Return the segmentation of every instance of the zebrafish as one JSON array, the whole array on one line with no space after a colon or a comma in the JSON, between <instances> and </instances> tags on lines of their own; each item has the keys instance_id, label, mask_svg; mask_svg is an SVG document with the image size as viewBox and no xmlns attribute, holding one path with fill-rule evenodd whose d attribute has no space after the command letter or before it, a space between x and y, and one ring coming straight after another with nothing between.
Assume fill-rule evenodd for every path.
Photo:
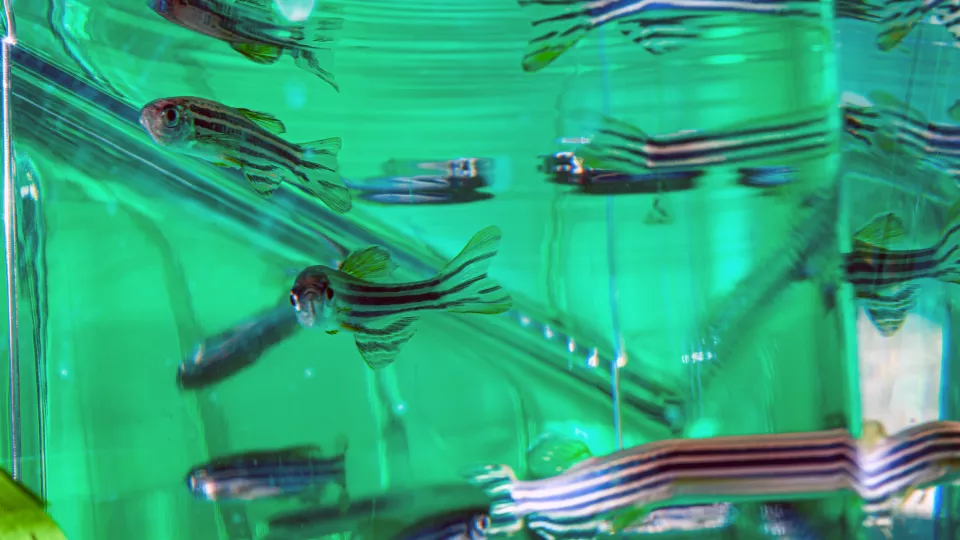
<instances>
[{"instance_id":1,"label":"zebrafish","mask_svg":"<svg viewBox=\"0 0 960 540\"><path fill-rule=\"evenodd\" d=\"M190 355L178 366L177 379L178 385L183 389L194 389L204 387L221 381L254 364L266 351L294 334L300 327L295 315L291 313L284 300L282 304L212 337L205 339L198 344Z\"/></svg>"},{"instance_id":2,"label":"zebrafish","mask_svg":"<svg viewBox=\"0 0 960 540\"><path fill-rule=\"evenodd\" d=\"M45 502L27 488L15 480L5 471L0 468L0 538L7 540L66 540L66 537L45 510Z\"/></svg>"},{"instance_id":3,"label":"zebrafish","mask_svg":"<svg viewBox=\"0 0 960 540\"><path fill-rule=\"evenodd\" d=\"M532 23L536 34L529 42L522 63L525 72L535 72L547 66L590 32L610 23L617 23L621 33L633 41L642 44L652 54L662 54L679 48L683 43L695 41L707 28L729 26L729 22L718 19L710 14L745 14L819 17L818 3L807 0L595 0L518 0L521 6L537 12Z\"/></svg>"},{"instance_id":4,"label":"zebrafish","mask_svg":"<svg viewBox=\"0 0 960 540\"><path fill-rule=\"evenodd\" d=\"M430 516L407 527L395 535L390 537L390 540L478 540L487 538L486 529L489 524L489 520L485 513L485 509L466 509L447 512L439 515Z\"/></svg>"},{"instance_id":5,"label":"zebrafish","mask_svg":"<svg viewBox=\"0 0 960 540\"><path fill-rule=\"evenodd\" d=\"M334 212L343 213L349 211L352 205L350 193L338 173L337 155L341 146L341 138L334 137L298 145L287 142L277 136L286 130L283 123L269 114L242 108L234 108L209 100L192 97L174 97L154 100L142 108L140 115L140 123L156 144L167 147L184 154L204 159L220 167L239 168L243 173L256 193L266 197L272 194L286 178L293 179L308 192L319 198Z\"/></svg>"},{"instance_id":6,"label":"zebrafish","mask_svg":"<svg viewBox=\"0 0 960 540\"><path fill-rule=\"evenodd\" d=\"M488 534L514 534L526 527L545 538L561 536L584 538L622 532L643 519L652 510L668 501L681 500L686 504L713 503L716 498L746 494L771 498L800 497L810 493L856 490L858 486L858 455L856 445L845 429L818 432L660 441L585 460L555 477L521 482L508 465L491 465L464 471L470 483L484 490L491 499Z\"/></svg>"},{"instance_id":7,"label":"zebrafish","mask_svg":"<svg viewBox=\"0 0 960 540\"><path fill-rule=\"evenodd\" d=\"M313 19L309 21L311 27L292 25L288 22L277 20L276 15L253 2L241 0L233 3L216 0L149 0L149 7L166 20L193 31L228 43L236 51L257 64L274 64L285 50L290 54L298 67L322 79L339 92L339 88L333 74L321 68L316 56L321 45L332 40L326 32L342 29L343 19L338 17Z\"/></svg>"},{"instance_id":8,"label":"zebrafish","mask_svg":"<svg viewBox=\"0 0 960 540\"><path fill-rule=\"evenodd\" d=\"M186 477L187 487L196 498L211 501L251 500L295 495L305 498L320 494L320 490L327 485L340 485L340 505L342 509L350 504L346 483L345 457L347 448L346 438L341 438L338 442L337 454L331 457L324 455L320 447L313 445L295 447L277 450L251 451L220 457L208 463L191 468Z\"/></svg>"},{"instance_id":9,"label":"zebrafish","mask_svg":"<svg viewBox=\"0 0 960 540\"><path fill-rule=\"evenodd\" d=\"M712 166L726 166L747 162L756 167L767 163L780 166L788 159L793 161L827 155L837 143L831 125L831 111L825 107L800 111L769 118L760 118L722 130L712 131L686 130L658 136L650 136L631 124L606 116L602 117L595 135L589 143L580 147L578 152L585 167L635 173L699 169Z\"/></svg>"},{"instance_id":10,"label":"zebrafish","mask_svg":"<svg viewBox=\"0 0 960 540\"><path fill-rule=\"evenodd\" d=\"M309 328L320 323L330 335L343 330L352 332L363 359L371 369L381 369L392 363L401 349L414 334L418 311L441 310L458 313L500 314L512 307L512 298L487 276L487 269L499 246L501 235L499 227L491 226L476 233L459 254L434 277L424 281L396 284L388 284L371 280L382 276L384 268L390 265L388 253L381 248L373 247L350 254L338 270L320 265L309 267L302 271L292 287L290 300L302 325Z\"/></svg>"},{"instance_id":11,"label":"zebrafish","mask_svg":"<svg viewBox=\"0 0 960 540\"><path fill-rule=\"evenodd\" d=\"M589 448L583 440L551 433L547 433L538 438L527 452L526 456L530 475L534 478L544 478L554 476L568 469L577 463L592 456Z\"/></svg>"},{"instance_id":12,"label":"zebrafish","mask_svg":"<svg viewBox=\"0 0 960 540\"><path fill-rule=\"evenodd\" d=\"M851 283L858 299L863 300L867 314L883 336L891 336L901 328L914 304L919 280L935 279L945 283L960 284L960 201L950 209L948 220L942 231L940 239L929 247L907 250L892 250L889 245L905 236L905 228L901 218L892 212L877 216L855 233L852 251L845 258L844 279Z\"/></svg>"}]
</instances>

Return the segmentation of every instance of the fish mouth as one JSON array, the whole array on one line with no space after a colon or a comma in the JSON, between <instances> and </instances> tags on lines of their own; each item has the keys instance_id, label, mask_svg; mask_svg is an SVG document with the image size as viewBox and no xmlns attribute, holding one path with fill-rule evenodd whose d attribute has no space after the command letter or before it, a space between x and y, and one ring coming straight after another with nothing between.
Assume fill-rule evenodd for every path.
<instances>
[{"instance_id":1,"label":"fish mouth","mask_svg":"<svg viewBox=\"0 0 960 540\"><path fill-rule=\"evenodd\" d=\"M314 326L316 322L316 315L313 303L314 302L308 301L302 303L298 301L295 307L297 318L300 325L305 328L309 328Z\"/></svg>"}]
</instances>

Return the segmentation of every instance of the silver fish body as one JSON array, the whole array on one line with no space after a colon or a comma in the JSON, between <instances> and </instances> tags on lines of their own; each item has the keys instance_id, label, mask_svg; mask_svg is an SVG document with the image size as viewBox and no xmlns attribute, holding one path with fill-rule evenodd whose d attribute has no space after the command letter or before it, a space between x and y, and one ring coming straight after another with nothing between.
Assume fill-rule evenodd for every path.
<instances>
[{"instance_id":1,"label":"silver fish body","mask_svg":"<svg viewBox=\"0 0 960 540\"><path fill-rule=\"evenodd\" d=\"M212 163L220 167L239 168L257 193L268 197L281 185L284 179L292 179L309 192L319 198L332 210L339 213L347 212L352 206L350 193L338 172L337 156L342 141L337 137L301 144L289 143L276 135L285 132L284 124L271 115L247 109L231 107L214 101L193 97L172 97L154 100L141 108L140 123L156 144Z\"/></svg>"},{"instance_id":2,"label":"silver fish body","mask_svg":"<svg viewBox=\"0 0 960 540\"><path fill-rule=\"evenodd\" d=\"M330 334L345 330L353 333L360 353L370 369L379 369L389 365L414 333L419 311L438 310L459 313L500 314L512 307L512 298L487 276L487 270L498 249L501 236L498 226L490 226L478 232L457 256L433 278L416 282L390 284L364 279L378 274L367 271L364 264L357 264L352 253L339 270L320 265L307 268L297 278L291 290L291 301L302 325L308 327L322 325ZM379 270L381 262L372 263Z\"/></svg>"},{"instance_id":3,"label":"silver fish body","mask_svg":"<svg viewBox=\"0 0 960 540\"><path fill-rule=\"evenodd\" d=\"M250 500L304 494L332 484L341 486L341 503L347 502L345 457L346 443L342 440L339 452L336 456L324 456L316 446L307 446L276 450L247 452L220 457L206 464L191 468L186 477L187 488L198 498L213 501L236 500Z\"/></svg>"}]
</instances>

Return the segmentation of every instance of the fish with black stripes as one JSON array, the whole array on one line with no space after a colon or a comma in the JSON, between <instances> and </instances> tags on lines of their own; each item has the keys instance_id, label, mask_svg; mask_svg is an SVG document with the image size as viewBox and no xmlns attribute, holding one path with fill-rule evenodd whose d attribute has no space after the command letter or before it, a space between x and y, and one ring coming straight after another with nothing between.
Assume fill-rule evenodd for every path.
<instances>
[{"instance_id":1,"label":"fish with black stripes","mask_svg":"<svg viewBox=\"0 0 960 540\"><path fill-rule=\"evenodd\" d=\"M661 54L675 50L684 44L695 41L706 31L712 28L730 26L730 22L719 17L728 14L742 14L793 16L805 16L814 21L821 17L819 3L808 0L540 0L519 0L519 4L532 13L535 36L530 39L522 63L525 72L537 72L550 64L589 33L607 24L616 23L622 34L632 41L641 44L652 54Z\"/></svg>"},{"instance_id":2,"label":"fish with black stripes","mask_svg":"<svg viewBox=\"0 0 960 540\"><path fill-rule=\"evenodd\" d=\"M489 535L513 535L526 528L545 538L587 538L622 533L641 523L652 510L672 504L712 504L716 499L749 494L783 500L808 497L810 493L843 491L856 492L859 485L858 449L855 441L845 429L828 431L659 441L584 460L557 476L536 480L522 481L508 465L488 465L465 470L464 475L470 483L482 489L491 499L487 531Z\"/></svg>"},{"instance_id":3,"label":"fish with black stripes","mask_svg":"<svg viewBox=\"0 0 960 540\"><path fill-rule=\"evenodd\" d=\"M293 24L289 21L282 20L267 6L261 6L248 0L229 2L217 0L149 0L148 5L155 12L168 21L190 30L228 43L234 50L253 62L265 65L275 63L285 51L294 58L296 66L322 79L339 93L339 87L333 74L323 69L318 62L317 53L332 41L331 33L342 28L344 20L340 17L315 17L307 19L306 24Z\"/></svg>"},{"instance_id":4,"label":"fish with black stripes","mask_svg":"<svg viewBox=\"0 0 960 540\"><path fill-rule=\"evenodd\" d=\"M434 277L422 281L403 283L386 283L380 280L389 266L389 253L376 246L354 252L336 269L321 265L308 267L301 272L291 289L290 300L303 327L321 326L331 335L343 330L353 333L360 354L371 369L381 369L392 363L401 349L415 333L419 312L431 310L459 313L496 314L508 311L512 306L511 296L487 276L488 268L499 247L501 236L499 227L491 226L476 233L459 254Z\"/></svg>"},{"instance_id":5,"label":"fish with black stripes","mask_svg":"<svg viewBox=\"0 0 960 540\"><path fill-rule=\"evenodd\" d=\"M600 115L594 121L587 112L587 118L596 124L594 136L577 150L584 166L593 169L615 170L633 174L668 171L705 169L709 167L745 164L755 167L766 165L785 166L801 161L825 157L836 150L838 139L836 135L834 112L828 106L817 106L771 116L755 118L713 130L684 130L658 135L650 135L630 123L608 116Z\"/></svg>"},{"instance_id":6,"label":"fish with black stripes","mask_svg":"<svg viewBox=\"0 0 960 540\"><path fill-rule=\"evenodd\" d=\"M337 442L335 455L328 455L317 445L307 445L271 450L256 450L221 456L207 463L191 468L186 477L187 487L196 498L209 501L247 501L268 498L297 496L305 500L316 500L329 485L340 486L339 506L342 510L349 505L349 495L347 490L345 461L348 442L342 436Z\"/></svg>"},{"instance_id":7,"label":"fish with black stripes","mask_svg":"<svg viewBox=\"0 0 960 540\"><path fill-rule=\"evenodd\" d=\"M290 143L277 136L286 132L284 124L272 115L244 108L235 108L210 100L193 97L172 97L154 100L143 107L140 114L140 123L155 143L181 153L208 161L219 167L240 169L256 193L266 197L275 192L285 179L294 181L301 187L324 202L333 212L344 213L352 208L351 194L339 174L337 156L341 148L341 138L333 137L301 144Z\"/></svg>"},{"instance_id":8,"label":"fish with black stripes","mask_svg":"<svg viewBox=\"0 0 960 540\"><path fill-rule=\"evenodd\" d=\"M895 213L890 212L879 215L858 230L854 236L852 251L846 255L844 279L851 283L858 299L863 301L868 316L881 334L888 337L893 335L902 327L908 314L915 304L916 293L920 280L933 279L948 284L960 284L960 201L949 210L948 219L937 242L927 247L916 249L891 249L890 245L905 237L906 231L902 219Z\"/></svg>"}]
</instances>

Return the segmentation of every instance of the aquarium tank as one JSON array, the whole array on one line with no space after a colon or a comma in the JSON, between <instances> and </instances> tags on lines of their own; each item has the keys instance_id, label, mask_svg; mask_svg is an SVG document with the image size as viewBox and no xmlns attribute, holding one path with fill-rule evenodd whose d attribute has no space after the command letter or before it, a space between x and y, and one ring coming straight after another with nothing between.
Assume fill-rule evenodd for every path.
<instances>
[{"instance_id":1,"label":"aquarium tank","mask_svg":"<svg viewBox=\"0 0 960 540\"><path fill-rule=\"evenodd\" d=\"M960 537L960 401L954 299L960 280L960 6L952 0L3 0L2 79L3 211L6 308L0 411L0 540L385 540L663 538L673 539L952 540Z\"/></svg>"}]
</instances>

